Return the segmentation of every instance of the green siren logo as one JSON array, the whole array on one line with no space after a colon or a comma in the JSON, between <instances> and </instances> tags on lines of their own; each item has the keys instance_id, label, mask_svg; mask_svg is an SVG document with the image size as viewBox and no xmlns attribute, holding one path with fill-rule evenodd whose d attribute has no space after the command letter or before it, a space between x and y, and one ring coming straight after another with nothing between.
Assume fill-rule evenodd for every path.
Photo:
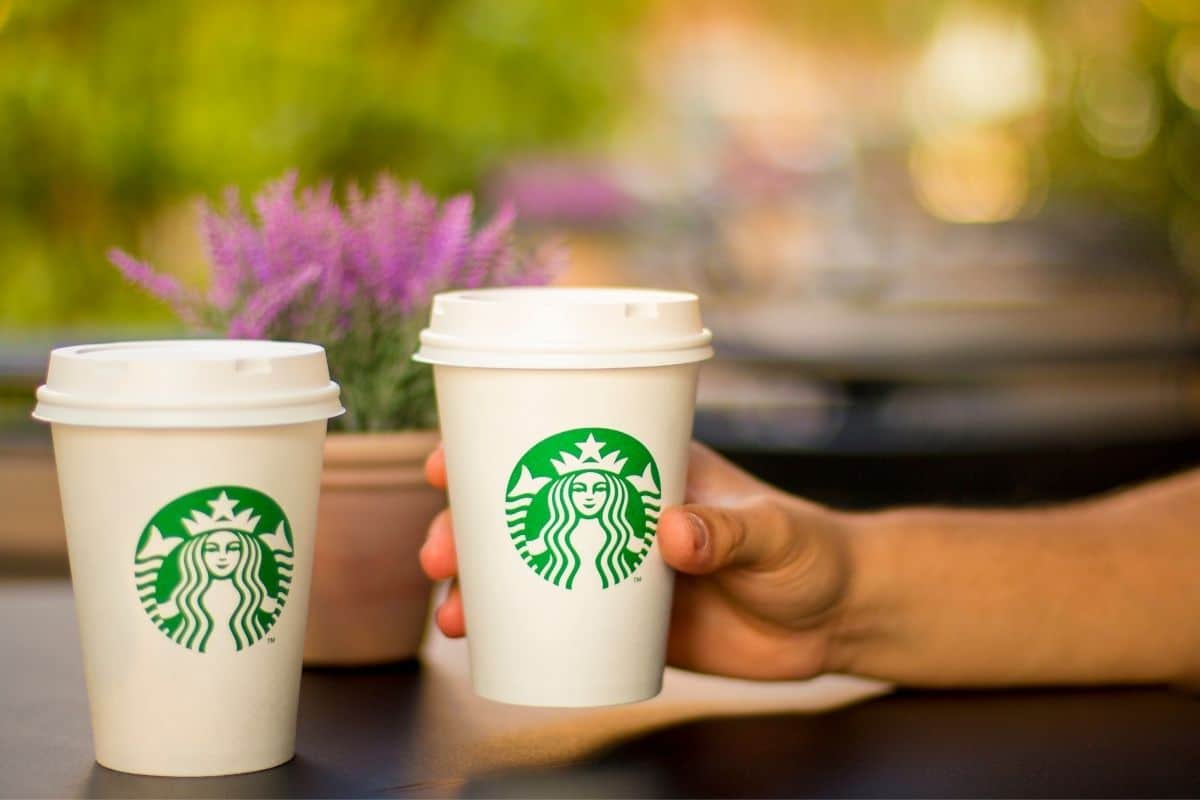
<instances>
[{"instance_id":1,"label":"green siren logo","mask_svg":"<svg viewBox=\"0 0 1200 800\"><path fill-rule=\"evenodd\" d=\"M518 552L529 567L552 584L571 590L587 584L607 589L630 577L644 560L653 542L661 506L660 476L655 461L643 443L622 432L603 428L582 428L561 432L538 443L524 455L511 473L506 496L506 518L509 533Z\"/></svg>"},{"instance_id":2,"label":"green siren logo","mask_svg":"<svg viewBox=\"0 0 1200 800\"><path fill-rule=\"evenodd\" d=\"M244 650L263 638L278 619L289 593L293 569L293 545L290 525L280 506L266 494L246 487L218 486L191 492L167 504L148 522L135 549L134 576L140 602L154 624L172 641L200 653Z\"/></svg>"}]
</instances>

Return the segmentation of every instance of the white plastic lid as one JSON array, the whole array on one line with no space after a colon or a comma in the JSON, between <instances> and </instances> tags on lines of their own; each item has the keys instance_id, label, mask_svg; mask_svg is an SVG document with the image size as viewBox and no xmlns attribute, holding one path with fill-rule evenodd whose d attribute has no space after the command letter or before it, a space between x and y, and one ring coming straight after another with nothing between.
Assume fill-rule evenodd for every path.
<instances>
[{"instance_id":1,"label":"white plastic lid","mask_svg":"<svg viewBox=\"0 0 1200 800\"><path fill-rule=\"evenodd\" d=\"M314 344L244 340L182 340L114 343L65 347L51 351L46 384L38 389L34 418L51 423L99 427L180 428L244 427L300 423L330 418L342 414L338 385L330 380L324 349Z\"/></svg>"},{"instance_id":2,"label":"white plastic lid","mask_svg":"<svg viewBox=\"0 0 1200 800\"><path fill-rule=\"evenodd\" d=\"M703 327L697 295L686 292L628 288L558 288L539 287L470 290L442 293L434 297L429 327L420 334L421 347L414 359L430 364L465 367L536 369L583 369L663 366L698 362L712 357L711 332Z\"/></svg>"}]
</instances>

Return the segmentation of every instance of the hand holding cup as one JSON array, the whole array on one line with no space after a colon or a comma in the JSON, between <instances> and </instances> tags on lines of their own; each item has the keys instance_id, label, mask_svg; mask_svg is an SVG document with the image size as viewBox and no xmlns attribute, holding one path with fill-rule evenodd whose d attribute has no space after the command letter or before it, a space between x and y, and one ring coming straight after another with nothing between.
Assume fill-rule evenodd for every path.
<instances>
[{"instance_id":1,"label":"hand holding cup","mask_svg":"<svg viewBox=\"0 0 1200 800\"><path fill-rule=\"evenodd\" d=\"M684 505L664 510L656 537L666 563L678 572L667 652L667 663L692 671L757 680L802 679L826 672L837 611L846 595L850 574L846 543L851 525L845 515L795 498L766 485L702 445L692 443ZM424 570L433 580L455 580L458 571L452 516L448 508L433 521L420 557ZM468 634L460 589L455 581L435 614L438 626L446 636L459 637ZM447 488L444 452L439 448L426 463L427 480L437 488Z\"/></svg>"}]
</instances>

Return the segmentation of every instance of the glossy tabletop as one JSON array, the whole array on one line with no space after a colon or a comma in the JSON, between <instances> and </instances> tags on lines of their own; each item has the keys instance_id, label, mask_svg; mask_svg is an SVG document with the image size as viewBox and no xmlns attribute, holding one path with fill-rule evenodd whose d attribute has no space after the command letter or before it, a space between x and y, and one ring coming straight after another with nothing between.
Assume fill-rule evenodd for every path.
<instances>
[{"instance_id":1,"label":"glossy tabletop","mask_svg":"<svg viewBox=\"0 0 1200 800\"><path fill-rule=\"evenodd\" d=\"M94 765L69 584L61 579L0 581L0 797L193 797L622 796L1194 796L1200 793L1200 701L1185 693L1161 689L977 692L891 692L879 684L836 676L805 683L755 684L669 672L663 695L647 704L593 710L514 708L476 698L469 689L463 644L432 636L420 662L367 670L309 670L303 677L296 760L273 770L229 778L169 779L124 775Z\"/></svg>"}]
</instances>

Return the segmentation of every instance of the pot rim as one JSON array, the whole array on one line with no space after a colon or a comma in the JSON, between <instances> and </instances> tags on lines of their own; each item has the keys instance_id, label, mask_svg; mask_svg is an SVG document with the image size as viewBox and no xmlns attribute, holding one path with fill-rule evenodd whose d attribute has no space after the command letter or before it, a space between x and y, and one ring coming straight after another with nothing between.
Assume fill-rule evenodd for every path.
<instances>
[{"instance_id":1,"label":"pot rim","mask_svg":"<svg viewBox=\"0 0 1200 800\"><path fill-rule=\"evenodd\" d=\"M436 430L409 430L372 433L348 432L332 432L327 435L324 448L325 465L327 470L331 467L348 467L361 468L421 466L440 441L440 433Z\"/></svg>"}]
</instances>

